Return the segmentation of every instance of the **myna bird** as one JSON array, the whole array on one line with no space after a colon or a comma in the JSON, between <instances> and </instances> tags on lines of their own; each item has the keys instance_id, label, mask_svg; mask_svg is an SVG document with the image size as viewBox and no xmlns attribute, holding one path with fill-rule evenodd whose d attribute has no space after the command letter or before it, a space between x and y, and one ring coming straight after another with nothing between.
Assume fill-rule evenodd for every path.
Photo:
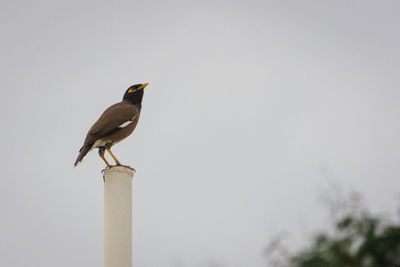
<instances>
[{"instance_id":1,"label":"myna bird","mask_svg":"<svg viewBox=\"0 0 400 267\"><path fill-rule=\"evenodd\" d=\"M104 157L105 150L107 150L118 166L122 166L121 164L109 149L115 144L121 141L130 135L137 125L139 119L141 108L141 104L144 92L144 88L149 84L145 83L143 84L136 84L127 89L123 97L122 101L111 106L107 109L103 113L90 129L86 137L83 145L79 151L80 152L74 164L75 167L79 164L88 152L95 148L99 148L98 153L108 167L110 167L110 165Z\"/></svg>"}]
</instances>

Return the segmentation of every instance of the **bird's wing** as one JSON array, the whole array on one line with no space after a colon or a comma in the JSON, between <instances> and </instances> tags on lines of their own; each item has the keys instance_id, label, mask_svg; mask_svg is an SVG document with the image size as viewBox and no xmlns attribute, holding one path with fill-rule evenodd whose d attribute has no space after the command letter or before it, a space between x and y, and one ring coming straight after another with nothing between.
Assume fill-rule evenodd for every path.
<instances>
[{"instance_id":1,"label":"bird's wing","mask_svg":"<svg viewBox=\"0 0 400 267\"><path fill-rule=\"evenodd\" d=\"M119 129L123 128L132 123L137 122L140 112L139 108L131 104L123 102L120 102L109 107L100 117L90 129L86 137L83 145L79 151L80 152L74 164L75 167L92 148L94 143L98 140L110 134Z\"/></svg>"},{"instance_id":2,"label":"bird's wing","mask_svg":"<svg viewBox=\"0 0 400 267\"><path fill-rule=\"evenodd\" d=\"M128 103L121 102L111 106L107 109L103 113L90 129L87 135L85 142L86 145L109 134L118 129L124 127L136 118L139 114L139 109L135 106Z\"/></svg>"}]
</instances>

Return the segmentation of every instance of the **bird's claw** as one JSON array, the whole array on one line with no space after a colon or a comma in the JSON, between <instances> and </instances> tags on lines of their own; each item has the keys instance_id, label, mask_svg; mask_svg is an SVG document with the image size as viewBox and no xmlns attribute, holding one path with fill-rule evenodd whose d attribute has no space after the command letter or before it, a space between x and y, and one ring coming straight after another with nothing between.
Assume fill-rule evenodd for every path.
<instances>
[{"instance_id":1,"label":"bird's claw","mask_svg":"<svg viewBox=\"0 0 400 267\"><path fill-rule=\"evenodd\" d=\"M132 167L125 165L120 165L122 164L116 166L118 166L125 167L131 170L136 173L136 170Z\"/></svg>"}]
</instances>

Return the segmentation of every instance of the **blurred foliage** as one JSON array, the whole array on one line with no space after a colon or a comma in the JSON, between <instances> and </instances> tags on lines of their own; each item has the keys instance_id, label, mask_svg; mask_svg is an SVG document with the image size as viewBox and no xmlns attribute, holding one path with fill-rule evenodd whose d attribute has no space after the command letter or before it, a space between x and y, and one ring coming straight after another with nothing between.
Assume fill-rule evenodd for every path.
<instances>
[{"instance_id":1,"label":"blurred foliage","mask_svg":"<svg viewBox=\"0 0 400 267\"><path fill-rule=\"evenodd\" d=\"M360 217L353 215L348 215L338 222L335 226L336 230L336 236L331 236L325 233L322 233L316 236L311 247L300 252L291 258L291 265L295 266L308 267L326 266L327 267L344 267L349 266L381 267L400 266L400 225L390 225L382 226L382 222L379 218L367 215Z\"/></svg>"},{"instance_id":2,"label":"blurred foliage","mask_svg":"<svg viewBox=\"0 0 400 267\"><path fill-rule=\"evenodd\" d=\"M288 252L288 249L281 245L277 240L273 241L268 250L270 266L320 267L400 267L400 223L390 223L385 218L372 215L359 205L359 198L357 194L347 205L342 205L340 216L334 220L332 230L317 234L313 239L310 246L293 254ZM280 257L272 257L272 252L279 251Z\"/></svg>"}]
</instances>

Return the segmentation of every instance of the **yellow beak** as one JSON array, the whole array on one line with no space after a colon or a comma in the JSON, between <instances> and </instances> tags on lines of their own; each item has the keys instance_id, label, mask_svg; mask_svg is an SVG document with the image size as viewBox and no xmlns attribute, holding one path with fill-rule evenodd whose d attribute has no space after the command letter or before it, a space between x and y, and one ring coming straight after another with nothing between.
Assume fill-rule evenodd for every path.
<instances>
[{"instance_id":1,"label":"yellow beak","mask_svg":"<svg viewBox=\"0 0 400 267\"><path fill-rule=\"evenodd\" d=\"M138 89L143 89L150 83L145 83L141 85Z\"/></svg>"}]
</instances>

